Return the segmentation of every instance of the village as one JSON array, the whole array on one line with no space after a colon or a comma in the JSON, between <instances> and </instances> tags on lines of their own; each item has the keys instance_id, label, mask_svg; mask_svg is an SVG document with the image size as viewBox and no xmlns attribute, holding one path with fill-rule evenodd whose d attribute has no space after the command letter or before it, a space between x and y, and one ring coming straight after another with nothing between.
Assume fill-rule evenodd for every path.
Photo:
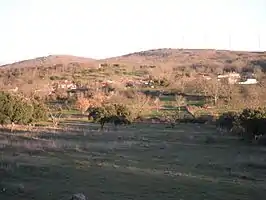
<instances>
[{"instance_id":1,"label":"village","mask_svg":"<svg viewBox=\"0 0 266 200\"><path fill-rule=\"evenodd\" d=\"M89 86L79 84L74 81L68 80L53 80L47 84L42 86L42 88L35 89L33 93L42 93L46 95L50 95L54 94L57 90L65 91L70 96L74 94L78 95L82 95L86 94L90 90ZM155 80L149 77L145 77L135 80L124 77L117 80L107 79L101 81L97 86L105 91L112 92L115 85L124 88L124 89L129 88L145 88L156 89L159 85L158 80ZM242 74L234 72L229 72L231 73L226 73L215 76L211 76L206 73L201 73L194 75L193 80L199 80L199 79L208 81L215 80L225 83L233 85L253 85L259 83L254 74L252 73L248 73ZM8 90L11 92L18 92L20 87L16 87Z\"/></svg>"},{"instance_id":2,"label":"village","mask_svg":"<svg viewBox=\"0 0 266 200\"><path fill-rule=\"evenodd\" d=\"M208 81L215 79L224 83L232 84L247 85L251 85L258 84L258 81L253 73L241 75L240 73L232 72L231 73L221 74L216 77L212 77L207 74L199 74L194 78L197 79L204 79ZM112 85L119 84L124 86L124 88L130 88L128 87L135 88L154 88L158 85L157 80L154 80L149 78L145 78L137 80L128 79L123 77L118 80L114 81L115 80L108 79L104 81L102 81L100 87L102 88L106 88ZM50 92L51 93L56 90L59 89L65 89L71 91L79 90L83 90L86 89L86 86L80 86L80 87L73 81L68 80L64 80L62 81L54 82L50 85L52 85Z\"/></svg>"}]
</instances>

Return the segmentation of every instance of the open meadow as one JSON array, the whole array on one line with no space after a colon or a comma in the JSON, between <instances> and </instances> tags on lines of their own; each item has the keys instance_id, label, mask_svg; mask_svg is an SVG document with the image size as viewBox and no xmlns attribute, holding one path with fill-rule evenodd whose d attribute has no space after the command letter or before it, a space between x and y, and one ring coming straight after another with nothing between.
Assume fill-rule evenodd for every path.
<instances>
[{"instance_id":1,"label":"open meadow","mask_svg":"<svg viewBox=\"0 0 266 200\"><path fill-rule=\"evenodd\" d=\"M99 125L80 120L69 120L63 122L58 129L39 128L35 130L10 133L6 131L0 131L0 147L1 151L0 164L0 199L7 200L54 200L67 199L74 193L84 193L88 199L97 200L116 200L123 199L146 200L153 199L164 200L168 199L197 200L232 200L236 199L247 200L253 199L260 200L265 199L266 191L266 147L247 145L235 137L218 133L214 125L200 124L179 124L174 128L167 128L165 124L138 123L127 126L121 126L116 129L111 125L106 126L105 130L99 131Z\"/></svg>"}]
</instances>

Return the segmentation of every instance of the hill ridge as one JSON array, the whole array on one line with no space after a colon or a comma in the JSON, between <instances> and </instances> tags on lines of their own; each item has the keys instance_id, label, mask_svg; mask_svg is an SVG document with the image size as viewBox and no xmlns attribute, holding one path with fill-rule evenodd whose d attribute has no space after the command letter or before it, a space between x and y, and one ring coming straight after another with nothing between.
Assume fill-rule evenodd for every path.
<instances>
[{"instance_id":1,"label":"hill ridge","mask_svg":"<svg viewBox=\"0 0 266 200\"><path fill-rule=\"evenodd\" d=\"M43 56L2 65L0 67L12 67L16 68L25 67L39 67L49 65L77 63L82 64L88 64L96 66L100 63L107 62L114 62L118 63L134 65L145 64L161 64L165 65L169 64L174 65L172 64L184 65L199 64L199 63L204 65L237 64L236 62L247 62L260 60L266 60L266 52L239 51L224 50L208 49L187 49L165 48L160 48L156 49L149 49L141 51L135 52L130 53L118 56L101 59L96 59L78 56L63 54L54 54L46 56Z\"/></svg>"}]
</instances>

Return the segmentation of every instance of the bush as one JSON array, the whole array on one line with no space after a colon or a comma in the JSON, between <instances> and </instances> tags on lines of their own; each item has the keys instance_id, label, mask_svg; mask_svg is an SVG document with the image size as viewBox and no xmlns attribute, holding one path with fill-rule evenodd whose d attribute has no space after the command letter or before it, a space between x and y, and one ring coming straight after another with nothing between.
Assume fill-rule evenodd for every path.
<instances>
[{"instance_id":1,"label":"bush","mask_svg":"<svg viewBox=\"0 0 266 200\"><path fill-rule=\"evenodd\" d=\"M222 115L220 117L217 121L217 126L231 132L236 133L241 136L244 140L250 141L254 140L257 136L263 136L266 132L266 109L264 108L260 108L256 109L244 109L242 112L238 113L229 112Z\"/></svg>"},{"instance_id":2,"label":"bush","mask_svg":"<svg viewBox=\"0 0 266 200\"><path fill-rule=\"evenodd\" d=\"M109 122L110 123L114 123L115 126L121 124L130 124L131 122L132 116L131 118L131 113L128 107L122 104L108 104L98 107L93 107L88 109L89 114L88 118L89 120L92 118L94 122L100 123L101 124L101 128L103 128L104 124Z\"/></svg>"},{"instance_id":3,"label":"bush","mask_svg":"<svg viewBox=\"0 0 266 200\"><path fill-rule=\"evenodd\" d=\"M266 135L262 135L264 136L259 136L257 140L258 142L258 144L262 145L266 145Z\"/></svg>"},{"instance_id":4,"label":"bush","mask_svg":"<svg viewBox=\"0 0 266 200\"><path fill-rule=\"evenodd\" d=\"M35 122L44 121L48 120L48 116L47 107L42 102L37 100L38 99L34 99L32 102L33 110L32 117L32 121Z\"/></svg>"},{"instance_id":5,"label":"bush","mask_svg":"<svg viewBox=\"0 0 266 200\"><path fill-rule=\"evenodd\" d=\"M131 116L131 112L129 108L125 105L121 104L115 104L113 105L114 109L115 115L120 116L124 116L128 118L132 117Z\"/></svg>"},{"instance_id":6,"label":"bush","mask_svg":"<svg viewBox=\"0 0 266 200\"><path fill-rule=\"evenodd\" d=\"M263 135L266 133L266 110L261 108L258 109L244 109L240 115L239 117L240 123L240 124L244 129L243 135L242 135L245 139L250 140L254 139L256 137L254 136Z\"/></svg>"},{"instance_id":7,"label":"bush","mask_svg":"<svg viewBox=\"0 0 266 200\"><path fill-rule=\"evenodd\" d=\"M44 104L42 104L37 100L36 99L32 100L19 95L10 94L5 92L0 92L0 122L2 125L7 124L24 124L24 125L40 121L45 120L47 115L45 114L47 113Z\"/></svg>"},{"instance_id":8,"label":"bush","mask_svg":"<svg viewBox=\"0 0 266 200\"><path fill-rule=\"evenodd\" d=\"M126 105L128 111L129 109L130 111L130 116L132 120L135 119L137 119L139 117L146 116L152 113L152 108L154 108L155 104L154 99L153 99L148 95L146 95L141 92L129 92L131 91L130 89L128 93L124 91L113 95L105 102L109 102L109 104L117 104L117 102L123 102L123 103L119 105Z\"/></svg>"},{"instance_id":9,"label":"bush","mask_svg":"<svg viewBox=\"0 0 266 200\"><path fill-rule=\"evenodd\" d=\"M216 122L216 125L220 128L228 130L226 131L231 131L234 126L235 126L238 121L238 113L234 112L226 112L228 113L223 113L218 119Z\"/></svg>"}]
</instances>

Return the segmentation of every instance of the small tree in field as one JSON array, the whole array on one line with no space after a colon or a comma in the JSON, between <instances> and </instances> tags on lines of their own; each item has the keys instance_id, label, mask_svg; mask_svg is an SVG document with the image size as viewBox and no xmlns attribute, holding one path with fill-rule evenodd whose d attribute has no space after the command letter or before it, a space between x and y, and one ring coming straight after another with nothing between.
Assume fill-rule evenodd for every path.
<instances>
[{"instance_id":1,"label":"small tree in field","mask_svg":"<svg viewBox=\"0 0 266 200\"><path fill-rule=\"evenodd\" d=\"M154 101L153 102L154 106L155 104L156 110L158 113L160 109L163 104L162 103L159 97L156 97Z\"/></svg>"},{"instance_id":2,"label":"small tree in field","mask_svg":"<svg viewBox=\"0 0 266 200\"><path fill-rule=\"evenodd\" d=\"M48 108L49 115L52 121L54 127L57 127L59 125L63 112L62 114L62 109L59 105L58 107L50 108Z\"/></svg>"},{"instance_id":3,"label":"small tree in field","mask_svg":"<svg viewBox=\"0 0 266 200\"><path fill-rule=\"evenodd\" d=\"M92 103L89 99L82 97L80 98L78 98L75 104L75 107L83 113L81 114L84 114L92 104Z\"/></svg>"},{"instance_id":4,"label":"small tree in field","mask_svg":"<svg viewBox=\"0 0 266 200\"><path fill-rule=\"evenodd\" d=\"M132 111L132 117L133 115L135 119L151 112L151 107L153 103L151 97L146 95L142 93L137 93L130 103L130 105L129 105Z\"/></svg>"},{"instance_id":5,"label":"small tree in field","mask_svg":"<svg viewBox=\"0 0 266 200\"><path fill-rule=\"evenodd\" d=\"M94 107L98 107L102 105L107 100L107 96L104 93L100 92L95 92L91 98L86 98L82 97L77 99L75 106L76 108L82 112L83 115L89 108Z\"/></svg>"},{"instance_id":6,"label":"small tree in field","mask_svg":"<svg viewBox=\"0 0 266 200\"><path fill-rule=\"evenodd\" d=\"M89 119L92 118L94 122L97 122L101 124L101 129L103 129L105 123L114 123L115 127L116 126L120 124L130 124L132 119L131 114L131 112L127 106L122 104L115 104L109 103L99 107L93 107L89 108Z\"/></svg>"},{"instance_id":7,"label":"small tree in field","mask_svg":"<svg viewBox=\"0 0 266 200\"><path fill-rule=\"evenodd\" d=\"M175 97L174 106L176 106L178 109L178 115L180 116L181 107L187 105L186 97L185 99L184 97L180 95L176 95Z\"/></svg>"},{"instance_id":8,"label":"small tree in field","mask_svg":"<svg viewBox=\"0 0 266 200\"><path fill-rule=\"evenodd\" d=\"M216 80L208 80L210 81L203 80L199 80L196 84L197 91L200 93L204 94L205 96L209 96L211 99L213 104L216 105L217 105L218 101L220 97L223 92L223 85L220 81Z\"/></svg>"}]
</instances>

